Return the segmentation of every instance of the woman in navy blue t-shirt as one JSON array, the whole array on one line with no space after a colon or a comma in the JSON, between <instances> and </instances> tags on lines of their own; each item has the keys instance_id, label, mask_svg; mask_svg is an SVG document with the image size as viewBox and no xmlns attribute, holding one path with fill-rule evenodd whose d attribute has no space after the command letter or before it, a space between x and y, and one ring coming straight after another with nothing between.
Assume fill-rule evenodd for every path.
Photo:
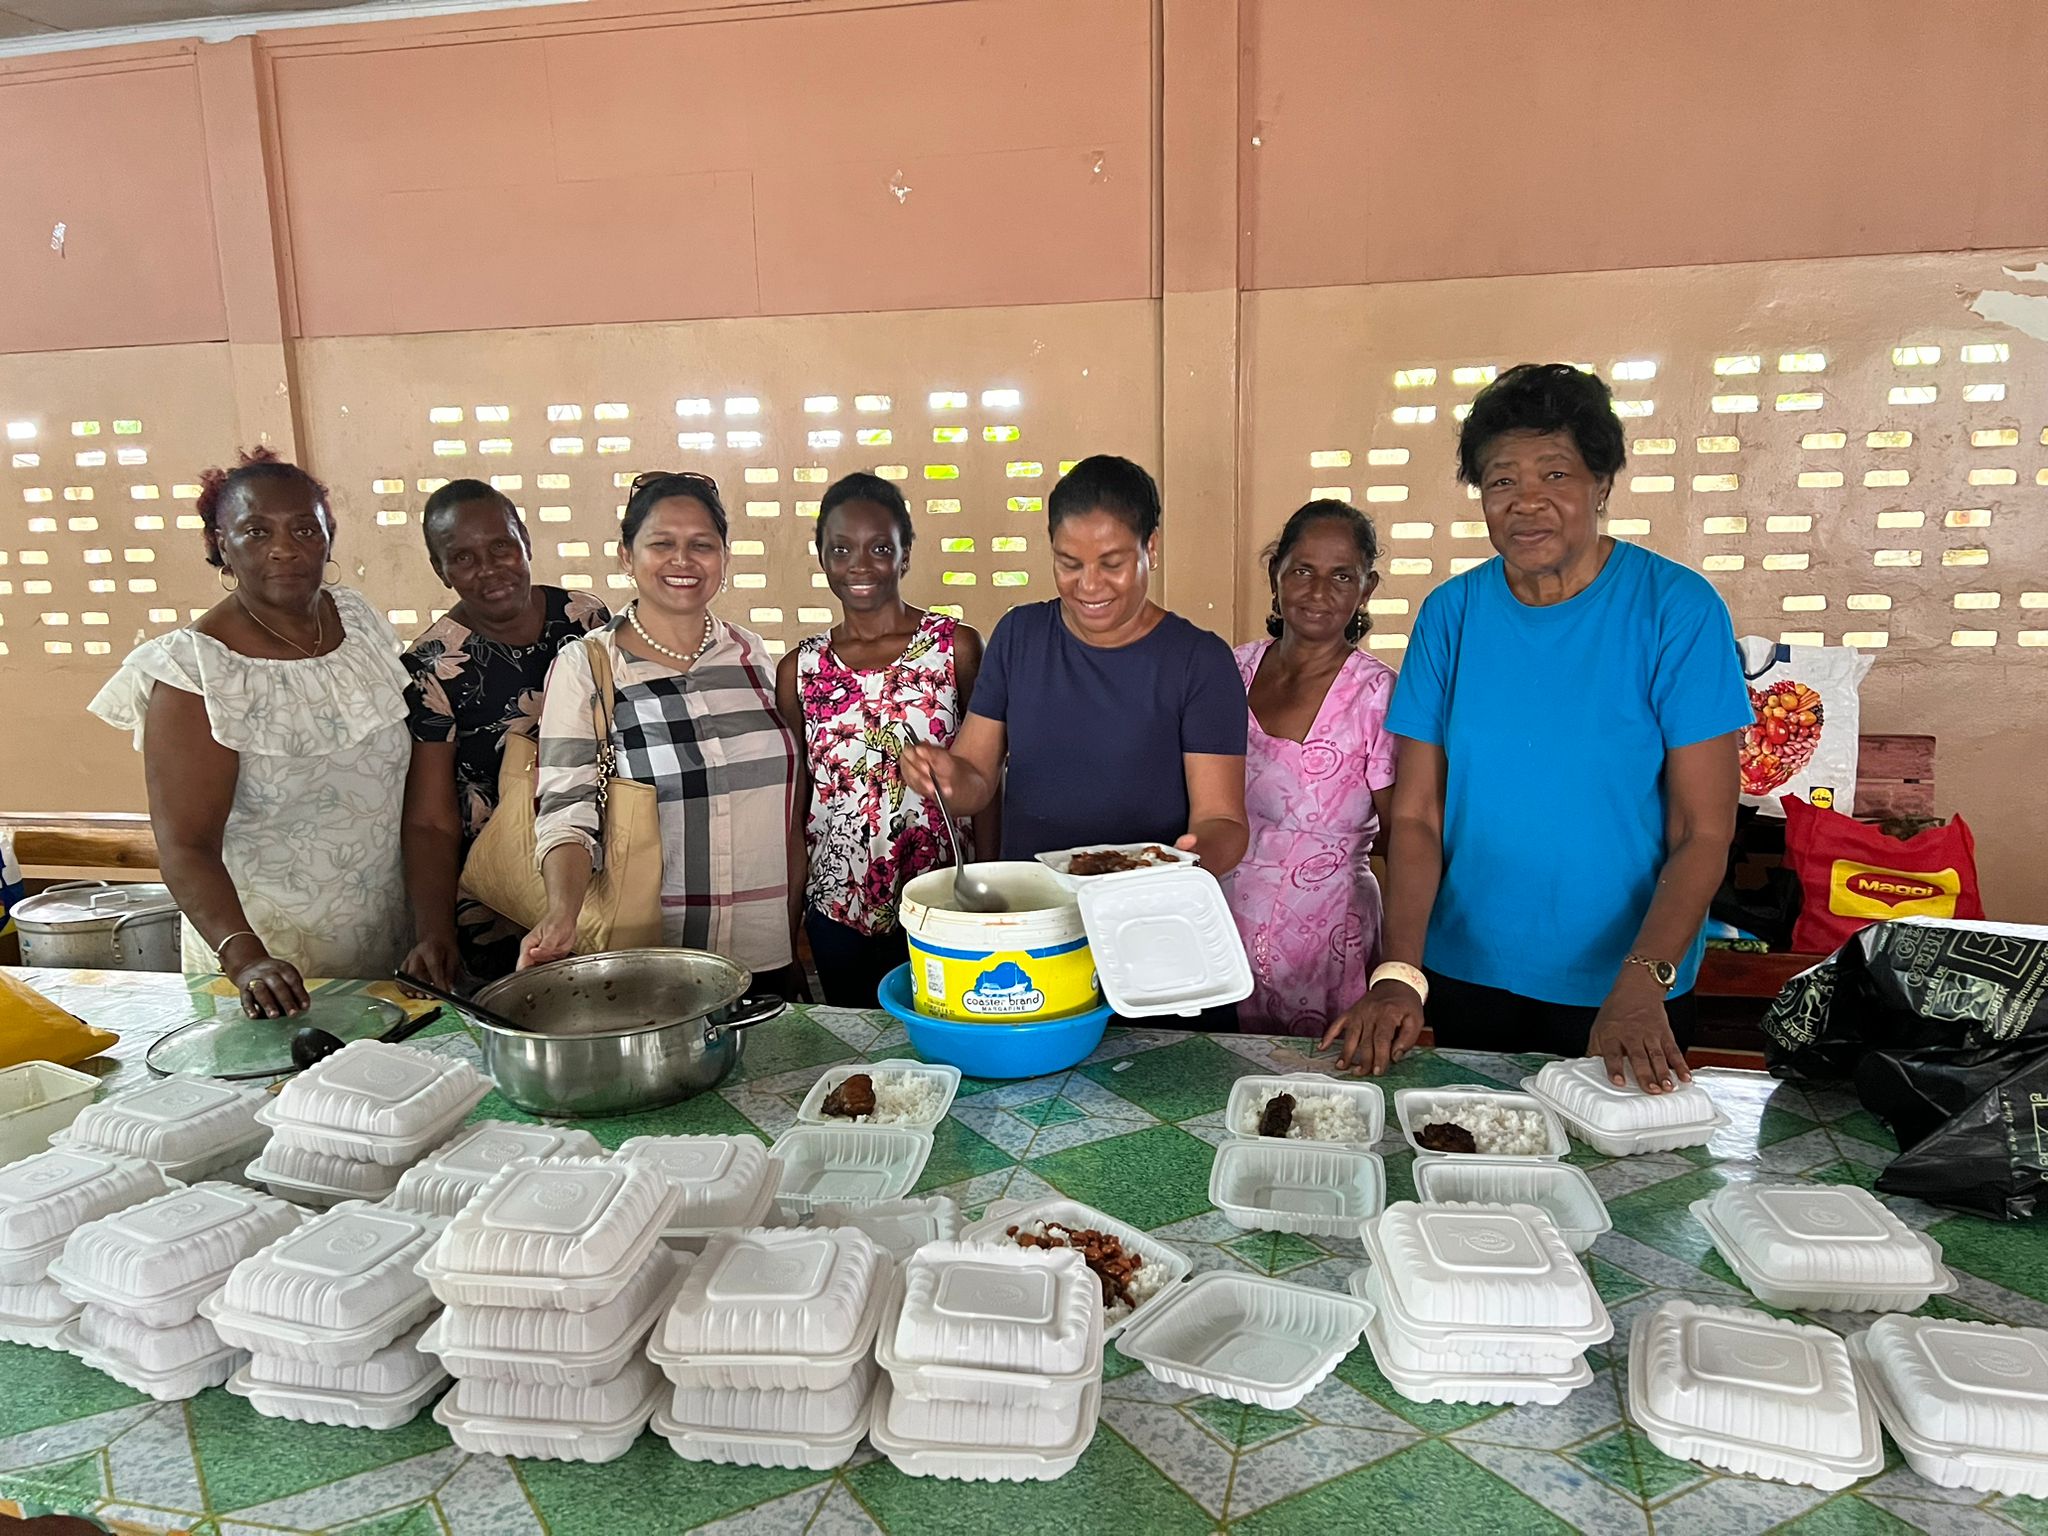
<instances>
[{"instance_id":1,"label":"woman in navy blue t-shirt","mask_svg":"<svg viewBox=\"0 0 2048 1536\"><path fill-rule=\"evenodd\" d=\"M1162 516L1158 488L1149 473L1130 460L1101 454L1082 461L1055 486L1047 505L1058 600L1015 608L1000 621L989 640L970 707L950 751L914 746L903 752L903 776L914 790L929 795L935 778L955 815L973 816L1004 787L1003 858L1012 860L1090 843L1158 842L1196 851L1209 872L1221 878L1241 860L1249 839L1243 782L1247 727L1243 688L1228 644L1150 601L1147 590Z\"/></svg>"}]
</instances>

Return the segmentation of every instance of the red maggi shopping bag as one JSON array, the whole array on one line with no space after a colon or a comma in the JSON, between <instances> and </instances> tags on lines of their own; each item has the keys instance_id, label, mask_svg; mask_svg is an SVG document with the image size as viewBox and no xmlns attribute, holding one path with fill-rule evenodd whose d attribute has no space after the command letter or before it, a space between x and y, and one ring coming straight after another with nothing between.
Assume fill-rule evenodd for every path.
<instances>
[{"instance_id":1,"label":"red maggi shopping bag","mask_svg":"<svg viewBox=\"0 0 2048 1536\"><path fill-rule=\"evenodd\" d=\"M1786 820L1786 861L1802 885L1803 905L1792 936L1793 949L1805 953L1831 953L1869 923L1908 917L1979 919L1984 917L1974 860L1974 839L1961 815L1903 841L1886 835L1873 826L1788 795L1781 800Z\"/></svg>"}]
</instances>

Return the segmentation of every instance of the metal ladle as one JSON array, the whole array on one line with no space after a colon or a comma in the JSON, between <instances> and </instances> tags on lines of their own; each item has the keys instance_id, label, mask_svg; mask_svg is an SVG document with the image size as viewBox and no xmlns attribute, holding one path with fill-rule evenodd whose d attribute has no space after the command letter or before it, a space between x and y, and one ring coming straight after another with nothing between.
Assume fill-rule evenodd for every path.
<instances>
[{"instance_id":1,"label":"metal ladle","mask_svg":"<svg viewBox=\"0 0 2048 1536\"><path fill-rule=\"evenodd\" d=\"M997 913L1010 910L1008 901L987 878L970 872L957 833L957 826L938 783L937 776L933 774L933 797L939 808L953 853L954 865L953 893L955 901L962 912Z\"/></svg>"}]
</instances>

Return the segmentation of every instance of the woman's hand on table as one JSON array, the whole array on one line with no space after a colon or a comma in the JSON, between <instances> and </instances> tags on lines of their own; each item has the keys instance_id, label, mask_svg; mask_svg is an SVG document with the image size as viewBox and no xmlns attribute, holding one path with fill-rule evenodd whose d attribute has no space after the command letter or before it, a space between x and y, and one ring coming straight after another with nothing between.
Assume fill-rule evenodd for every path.
<instances>
[{"instance_id":1,"label":"woman's hand on table","mask_svg":"<svg viewBox=\"0 0 2048 1536\"><path fill-rule=\"evenodd\" d=\"M288 962L271 956L252 941L250 946L256 950L255 958L247 958L228 972L248 1016L255 1018L276 1018L304 1013L310 1003L310 996L300 972Z\"/></svg>"},{"instance_id":2,"label":"woman's hand on table","mask_svg":"<svg viewBox=\"0 0 2048 1536\"><path fill-rule=\"evenodd\" d=\"M430 935L420 939L409 953L401 967L402 971L427 981L444 990L454 990L460 969L460 955L457 943L452 935Z\"/></svg>"},{"instance_id":3,"label":"woman's hand on table","mask_svg":"<svg viewBox=\"0 0 2048 1536\"><path fill-rule=\"evenodd\" d=\"M577 914L550 910L521 941L517 966L519 970L565 958L573 952L576 935Z\"/></svg>"},{"instance_id":4,"label":"woman's hand on table","mask_svg":"<svg viewBox=\"0 0 2048 1536\"><path fill-rule=\"evenodd\" d=\"M1373 1076L1381 1076L1415 1047L1424 1026L1423 1002L1415 991L1401 982L1389 979L1381 982L1325 1029L1318 1048L1325 1049L1340 1042L1337 1068L1360 1071Z\"/></svg>"},{"instance_id":5,"label":"woman's hand on table","mask_svg":"<svg viewBox=\"0 0 2048 1536\"><path fill-rule=\"evenodd\" d=\"M1662 994L1651 985L1638 984L1625 977L1603 1004L1595 1020L1588 1040L1588 1054L1602 1058L1612 1083L1625 1085L1627 1068L1645 1093L1661 1094L1691 1080L1691 1074L1669 1024Z\"/></svg>"}]
</instances>

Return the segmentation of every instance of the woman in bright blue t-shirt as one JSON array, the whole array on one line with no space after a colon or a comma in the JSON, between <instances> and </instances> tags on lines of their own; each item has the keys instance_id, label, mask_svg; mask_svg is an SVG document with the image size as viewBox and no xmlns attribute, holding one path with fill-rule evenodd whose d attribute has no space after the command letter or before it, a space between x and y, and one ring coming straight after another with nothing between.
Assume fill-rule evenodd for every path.
<instances>
[{"instance_id":1,"label":"woman in bright blue t-shirt","mask_svg":"<svg viewBox=\"0 0 2048 1536\"><path fill-rule=\"evenodd\" d=\"M1753 718L1726 606L1705 579L1684 566L1601 533L1599 523L1626 452L1608 388L1595 376L1564 364L1522 364L1479 393L1459 435L1459 480L1477 488L1496 558L1441 585L1419 611L1386 724L1402 743L1390 825L1384 955L1364 998L1329 1028L1323 1043L1342 1042L1341 1062L1381 1073L1415 1044L1427 1017L1439 1047L1601 1056L1617 1084L1627 1071L1653 1094L1690 1078L1683 1058L1709 901L1724 875L1738 801L1737 734Z\"/></svg>"}]
</instances>

